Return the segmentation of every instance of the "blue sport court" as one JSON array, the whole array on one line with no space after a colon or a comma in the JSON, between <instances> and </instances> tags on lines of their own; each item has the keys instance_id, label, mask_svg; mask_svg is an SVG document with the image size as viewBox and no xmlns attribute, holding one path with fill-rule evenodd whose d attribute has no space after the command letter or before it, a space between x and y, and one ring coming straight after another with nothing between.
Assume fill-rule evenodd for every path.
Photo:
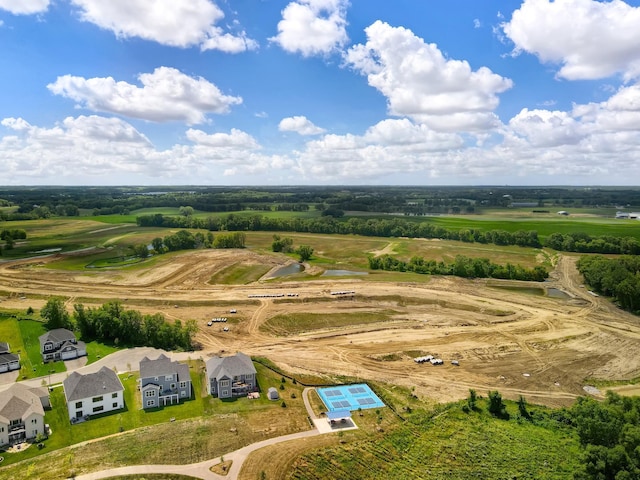
<instances>
[{"instance_id":1,"label":"blue sport court","mask_svg":"<svg viewBox=\"0 0 640 480\"><path fill-rule=\"evenodd\" d=\"M329 412L341 410L350 410L367 409L385 407L384 403L377 396L367 384L358 384L354 385L346 385L323 388L318 388L317 391L324 404Z\"/></svg>"}]
</instances>

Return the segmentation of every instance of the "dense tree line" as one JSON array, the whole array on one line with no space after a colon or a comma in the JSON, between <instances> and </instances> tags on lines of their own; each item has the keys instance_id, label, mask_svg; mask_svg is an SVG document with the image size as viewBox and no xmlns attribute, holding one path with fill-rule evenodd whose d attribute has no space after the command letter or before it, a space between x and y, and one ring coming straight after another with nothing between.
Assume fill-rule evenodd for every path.
<instances>
[{"instance_id":1,"label":"dense tree line","mask_svg":"<svg viewBox=\"0 0 640 480\"><path fill-rule=\"evenodd\" d=\"M230 214L225 217L215 217L201 218L156 214L137 217L137 225L142 226L152 226L172 228L185 228L206 229L212 231L285 231L307 233L342 234L353 234L367 236L424 238L462 241L468 243L475 243L517 246L539 248L543 245L536 231L514 231L496 230L484 231L472 228L449 229L427 222L419 222L409 221L402 218L384 219L373 219L351 218L340 220L331 216L325 216L318 218L271 218L259 215L245 216ZM544 246L560 251L568 251L584 253L611 253L640 255L640 242L632 237L593 236L580 232L567 234L553 233L544 241Z\"/></svg>"},{"instance_id":2,"label":"dense tree line","mask_svg":"<svg viewBox=\"0 0 640 480\"><path fill-rule=\"evenodd\" d=\"M171 187L136 187L5 187L2 192L4 205L20 206L19 215L30 215L35 209L45 207L49 212L61 215L75 215L76 210L66 207L70 206L100 214L120 214L142 208L163 207L178 208L182 205L188 205L199 211L215 212L278 210L303 211L312 205L344 211L356 211L376 213L397 213L411 215L439 213L471 213L479 207L506 207L512 202L524 202L535 203L540 206L566 208L585 206L640 206L640 189L600 188L530 187L435 187L400 186L374 187L361 186L319 187L305 186L283 187L178 187Z\"/></svg>"},{"instance_id":3,"label":"dense tree line","mask_svg":"<svg viewBox=\"0 0 640 480\"><path fill-rule=\"evenodd\" d=\"M596 292L605 296L614 297L623 309L640 314L640 257L632 256L623 256L616 258L607 258L599 256L582 256L577 264L579 271L584 277L586 283Z\"/></svg>"},{"instance_id":4,"label":"dense tree line","mask_svg":"<svg viewBox=\"0 0 640 480\"><path fill-rule=\"evenodd\" d=\"M528 269L521 266L508 263L504 265L496 264L485 258L471 258L461 255L457 255L453 263L446 263L442 261L428 260L418 256L414 256L407 262L388 255L383 255L376 257L368 256L369 268L375 270L410 272L424 274L447 275L453 275L465 278L493 278L532 281L544 281L548 276L548 272L542 266L537 266L532 269Z\"/></svg>"},{"instance_id":5,"label":"dense tree line","mask_svg":"<svg viewBox=\"0 0 640 480\"><path fill-rule=\"evenodd\" d=\"M583 460L584 470L575 474L573 479L580 480L631 480L640 478L640 397L622 397L608 390L605 402L599 402L590 398L579 398L571 409L573 420L581 443L584 448Z\"/></svg>"},{"instance_id":6,"label":"dense tree line","mask_svg":"<svg viewBox=\"0 0 640 480\"><path fill-rule=\"evenodd\" d=\"M193 350L193 338L197 330L196 320L187 320L184 325L179 319L169 323L161 313L144 315L138 311L125 309L120 302L113 301L96 308L85 308L83 304L75 304L73 317L78 330L84 339L95 339L112 343L133 346L147 346L169 350Z\"/></svg>"},{"instance_id":7,"label":"dense tree line","mask_svg":"<svg viewBox=\"0 0 640 480\"><path fill-rule=\"evenodd\" d=\"M568 234L554 233L548 236L545 241L545 246L561 251L588 253L617 254L640 255L640 242L632 237L596 236L591 236L582 232L577 232Z\"/></svg>"},{"instance_id":8,"label":"dense tree line","mask_svg":"<svg viewBox=\"0 0 640 480\"><path fill-rule=\"evenodd\" d=\"M179 319L172 322L167 321L162 313L143 315L138 311L125 309L121 303L117 301L108 302L97 308L87 308L82 304L75 304L72 317L67 311L64 302L61 298L55 297L50 299L42 309L40 313L45 322L47 329L65 328L79 331L82 339L86 341L98 340L110 343L132 346L146 346L170 350L193 350L193 338L197 330L196 320L187 320L184 325Z\"/></svg>"},{"instance_id":9,"label":"dense tree line","mask_svg":"<svg viewBox=\"0 0 640 480\"><path fill-rule=\"evenodd\" d=\"M206 229L212 231L226 230L233 231L284 231L310 233L341 234L354 234L366 236L432 238L455 240L471 243L491 243L499 245L513 245L538 248L542 245L536 231L521 231L511 232L500 230L483 231L476 229L447 229L428 222L414 222L399 218L387 219L370 219L350 218L344 221L328 216L317 218L273 218L257 215L243 216L232 214L222 217L197 218L193 217L168 216L160 214L137 216L137 225L142 226L151 226L173 228L187 228Z\"/></svg>"}]
</instances>

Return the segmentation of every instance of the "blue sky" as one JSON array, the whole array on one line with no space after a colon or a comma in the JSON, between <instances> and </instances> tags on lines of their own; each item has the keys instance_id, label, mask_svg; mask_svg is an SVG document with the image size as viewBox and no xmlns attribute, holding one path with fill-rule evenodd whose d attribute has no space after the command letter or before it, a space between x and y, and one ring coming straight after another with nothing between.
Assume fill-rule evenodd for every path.
<instances>
[{"instance_id":1,"label":"blue sky","mask_svg":"<svg viewBox=\"0 0 640 480\"><path fill-rule=\"evenodd\" d=\"M640 0L600 2L592 0L453 0L445 2L413 0L0 0L0 185L273 185L400 184L423 185L637 185L640 162Z\"/></svg>"}]
</instances>

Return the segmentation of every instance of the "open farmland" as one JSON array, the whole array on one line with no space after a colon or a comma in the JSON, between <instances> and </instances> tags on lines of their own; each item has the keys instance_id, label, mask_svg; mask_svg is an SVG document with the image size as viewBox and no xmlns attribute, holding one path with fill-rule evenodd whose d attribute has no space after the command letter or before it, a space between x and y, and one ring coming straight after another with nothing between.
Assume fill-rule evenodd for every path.
<instances>
[{"instance_id":1,"label":"open farmland","mask_svg":"<svg viewBox=\"0 0 640 480\"><path fill-rule=\"evenodd\" d=\"M569 405L583 390L585 378L615 380L635 378L640 372L640 361L635 353L640 347L640 329L636 318L585 292L575 269L575 257L534 249L463 244L456 242L291 233L295 244L309 244L315 248L314 258L304 271L287 277L253 280L247 272L272 272L293 261L290 256L268 252L272 234L264 232L247 232L248 250L201 250L169 253L128 267L99 269L81 268L95 260L95 254L55 255L41 258L17 260L0 264L0 282L4 296L0 308L40 308L51 294L67 298L69 306L79 301L93 306L114 298L145 313L163 312L168 318L196 319L200 328L197 338L204 355L238 350L267 358L293 374L342 375L414 387L419 394L439 401L461 399L471 387L479 390L498 389L509 399L523 395L533 402L555 405ZM496 261L528 265L543 264L554 269L550 281L543 285L486 280L468 280L394 272L372 272L366 275L349 275L349 271L366 272L366 254L396 253L404 258L416 254L447 260L463 249L467 256L486 256ZM416 365L412 357L430 354L446 360L444 366ZM116 245L136 240L136 233L123 237L120 231L110 231L111 238L101 238L101 242ZM211 317L230 316L227 332L220 325L206 326ZM296 293L292 298L248 298L255 295ZM345 269L347 276L323 276L330 269ZM545 294L550 287L566 293L563 299ZM334 296L333 291L354 291L354 295ZM156 232L138 229L145 238ZM238 308L238 314L227 315L229 308ZM537 287L541 295L531 294L531 287ZM214 278L228 281L211 283ZM450 365L455 358L461 365Z\"/></svg>"}]
</instances>

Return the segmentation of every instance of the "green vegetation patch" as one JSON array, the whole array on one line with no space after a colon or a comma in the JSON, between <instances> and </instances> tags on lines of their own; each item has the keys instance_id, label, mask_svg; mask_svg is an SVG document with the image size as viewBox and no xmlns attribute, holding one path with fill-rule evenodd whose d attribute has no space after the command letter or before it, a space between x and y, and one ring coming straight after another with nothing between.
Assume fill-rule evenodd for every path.
<instances>
[{"instance_id":1,"label":"green vegetation patch","mask_svg":"<svg viewBox=\"0 0 640 480\"><path fill-rule=\"evenodd\" d=\"M271 266L267 265L251 264L233 264L225 268L213 275L208 283L213 284L242 285L251 283L257 281L271 269Z\"/></svg>"},{"instance_id":2,"label":"green vegetation patch","mask_svg":"<svg viewBox=\"0 0 640 480\"><path fill-rule=\"evenodd\" d=\"M305 455L294 463L290 479L321 479L328 478L355 479L461 479L480 478L503 479L569 479L579 466L579 442L573 430L553 422L538 424L518 418L511 420L500 420L483 411L464 414L456 403L445 407L444 411L414 413L407 422L392 425L365 438L356 439L340 446L314 451Z\"/></svg>"},{"instance_id":3,"label":"green vegetation patch","mask_svg":"<svg viewBox=\"0 0 640 480\"><path fill-rule=\"evenodd\" d=\"M346 327L356 325L376 323L390 321L397 312L390 310L374 312L335 313L331 314L307 313L298 313L278 315L271 318L264 323L259 330L281 336L291 335L313 330Z\"/></svg>"}]
</instances>

